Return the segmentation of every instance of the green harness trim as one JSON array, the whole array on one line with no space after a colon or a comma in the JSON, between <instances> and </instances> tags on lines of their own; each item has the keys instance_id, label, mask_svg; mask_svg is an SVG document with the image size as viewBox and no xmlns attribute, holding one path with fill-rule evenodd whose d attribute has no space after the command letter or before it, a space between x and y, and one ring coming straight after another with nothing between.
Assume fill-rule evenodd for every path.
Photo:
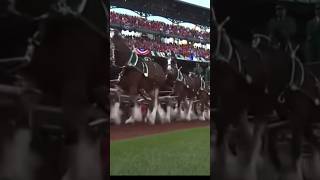
<instances>
[{"instance_id":1,"label":"green harness trim","mask_svg":"<svg viewBox=\"0 0 320 180\"><path fill-rule=\"evenodd\" d=\"M138 55L134 52L136 51L132 51L131 54L130 58L127 64L129 65L127 66L130 66L135 67L137 65L138 59Z\"/></svg>"},{"instance_id":2,"label":"green harness trim","mask_svg":"<svg viewBox=\"0 0 320 180\"><path fill-rule=\"evenodd\" d=\"M177 79L178 81L182 81L183 80L183 76L180 69L178 69L178 74Z\"/></svg>"},{"instance_id":3,"label":"green harness trim","mask_svg":"<svg viewBox=\"0 0 320 180\"><path fill-rule=\"evenodd\" d=\"M130 58L127 64L128 66L133 67L140 71L141 71L141 69L137 67L137 66L139 59L139 58L136 52L133 50L131 53ZM150 60L152 59L144 57L146 58L140 58L140 61L142 65L142 72L146 78L147 76L148 78L148 65L145 63L148 61L152 61Z\"/></svg>"},{"instance_id":4,"label":"green harness trim","mask_svg":"<svg viewBox=\"0 0 320 180\"><path fill-rule=\"evenodd\" d=\"M144 62L142 62L143 69L143 73L145 77L148 77L148 65Z\"/></svg>"}]
</instances>

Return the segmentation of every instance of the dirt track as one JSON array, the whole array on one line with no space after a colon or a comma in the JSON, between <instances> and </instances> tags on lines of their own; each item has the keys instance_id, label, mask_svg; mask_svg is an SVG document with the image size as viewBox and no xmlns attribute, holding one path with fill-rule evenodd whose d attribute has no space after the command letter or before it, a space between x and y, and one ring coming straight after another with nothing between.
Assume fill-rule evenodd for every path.
<instances>
[{"instance_id":1,"label":"dirt track","mask_svg":"<svg viewBox=\"0 0 320 180\"><path fill-rule=\"evenodd\" d=\"M161 133L171 131L182 129L185 129L199 127L205 127L205 126L209 127L209 121L204 121L206 122L200 121L194 121L188 122L182 121L184 122L176 122L169 124L161 124L151 125L143 123L139 123L128 125L112 125L110 128L110 140L112 141L130 138L135 137L148 135Z\"/></svg>"}]
</instances>

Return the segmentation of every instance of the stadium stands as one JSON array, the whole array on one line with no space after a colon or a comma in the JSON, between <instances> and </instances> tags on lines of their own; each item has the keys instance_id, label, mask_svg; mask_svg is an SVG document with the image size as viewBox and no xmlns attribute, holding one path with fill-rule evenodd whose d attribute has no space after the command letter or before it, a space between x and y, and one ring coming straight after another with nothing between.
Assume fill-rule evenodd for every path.
<instances>
[{"instance_id":1,"label":"stadium stands","mask_svg":"<svg viewBox=\"0 0 320 180\"><path fill-rule=\"evenodd\" d=\"M119 24L121 25L142 28L142 29L146 29L158 32L165 32L165 34L169 34L173 35L180 36L205 40L209 41L210 35L211 34L205 31L199 31L183 27L184 26L173 25L169 25L162 22L152 21L150 21L144 18L140 17L131 16L120 14L114 12L110 12L110 19L111 23Z\"/></svg>"},{"instance_id":2,"label":"stadium stands","mask_svg":"<svg viewBox=\"0 0 320 180\"><path fill-rule=\"evenodd\" d=\"M195 48L190 44L182 45L178 45L173 43L167 44L156 40L152 40L146 37L126 37L128 40L128 42L131 47L133 46L137 48L142 48L146 50L155 50L161 52L173 51L176 54L178 54L189 57L193 53L194 56L201 57L205 59L209 59L210 53L210 51L202 48Z\"/></svg>"},{"instance_id":3,"label":"stadium stands","mask_svg":"<svg viewBox=\"0 0 320 180\"><path fill-rule=\"evenodd\" d=\"M165 32L168 36L172 35L183 36L181 37L200 39L202 40L205 39L209 42L210 33L203 31L202 32L195 30L176 25L169 25L162 22L150 21L141 17L138 17L120 14L114 12L110 12L110 24L117 24L123 27L132 27L159 32ZM210 59L210 50L199 47L196 47L189 43L182 44L174 43L175 42L167 43L164 42L159 39L153 40L147 37L141 36L142 37L126 36L129 46L149 50L155 50L161 52L173 51L175 54L179 54L188 57L192 56L197 57L201 57L205 59Z\"/></svg>"}]
</instances>

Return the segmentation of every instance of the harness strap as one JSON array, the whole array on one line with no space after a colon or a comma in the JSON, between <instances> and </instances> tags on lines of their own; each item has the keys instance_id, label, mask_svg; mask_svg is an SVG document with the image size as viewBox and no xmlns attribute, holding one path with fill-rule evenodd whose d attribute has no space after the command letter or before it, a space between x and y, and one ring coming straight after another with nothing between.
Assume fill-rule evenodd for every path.
<instances>
[{"instance_id":1,"label":"harness strap","mask_svg":"<svg viewBox=\"0 0 320 180\"><path fill-rule=\"evenodd\" d=\"M294 84L295 70L296 70L295 67L295 58L291 58L292 62L292 64L291 68L292 66L291 71L291 77L289 82L289 86L293 86Z\"/></svg>"},{"instance_id":2,"label":"harness strap","mask_svg":"<svg viewBox=\"0 0 320 180\"><path fill-rule=\"evenodd\" d=\"M298 63L301 70L301 76L300 83L299 84L301 88L304 82L305 78L305 76L304 78L305 74L304 67L300 59L298 58L296 58L296 60Z\"/></svg>"},{"instance_id":3,"label":"harness strap","mask_svg":"<svg viewBox=\"0 0 320 180\"><path fill-rule=\"evenodd\" d=\"M176 80L177 80L181 82L183 80L183 76L180 69L178 69L178 75Z\"/></svg>"},{"instance_id":4,"label":"harness strap","mask_svg":"<svg viewBox=\"0 0 320 180\"><path fill-rule=\"evenodd\" d=\"M226 40L226 42L229 48L229 54L228 52L227 60L230 61L232 57L233 51L233 49L230 38L229 39L229 35L228 37L224 32L224 37Z\"/></svg>"},{"instance_id":5,"label":"harness strap","mask_svg":"<svg viewBox=\"0 0 320 180\"><path fill-rule=\"evenodd\" d=\"M200 89L203 90L204 90L205 86L205 84L203 83L205 83L203 79L203 76L201 76L201 85Z\"/></svg>"},{"instance_id":6,"label":"harness strap","mask_svg":"<svg viewBox=\"0 0 320 180\"><path fill-rule=\"evenodd\" d=\"M83 16L78 12L74 11L67 5L65 1L60 1L57 3L57 7L58 6L56 10L61 13L65 15L68 14L70 14L79 19L84 23L91 29L101 36L103 38L107 39L107 33L105 31L101 31L96 25L90 22L87 18ZM103 7L105 11L106 11L105 7L102 1L101 2Z\"/></svg>"},{"instance_id":7,"label":"harness strap","mask_svg":"<svg viewBox=\"0 0 320 180\"><path fill-rule=\"evenodd\" d=\"M142 62L143 68L143 73L145 77L148 77L148 65L144 62Z\"/></svg>"},{"instance_id":8,"label":"harness strap","mask_svg":"<svg viewBox=\"0 0 320 180\"><path fill-rule=\"evenodd\" d=\"M186 85L188 89L189 87L189 85L187 83L185 78L183 80L185 85Z\"/></svg>"},{"instance_id":9,"label":"harness strap","mask_svg":"<svg viewBox=\"0 0 320 180\"><path fill-rule=\"evenodd\" d=\"M242 72L242 64L239 53L238 54L238 50L235 50L236 60L237 58L238 64L238 69L241 74Z\"/></svg>"}]
</instances>

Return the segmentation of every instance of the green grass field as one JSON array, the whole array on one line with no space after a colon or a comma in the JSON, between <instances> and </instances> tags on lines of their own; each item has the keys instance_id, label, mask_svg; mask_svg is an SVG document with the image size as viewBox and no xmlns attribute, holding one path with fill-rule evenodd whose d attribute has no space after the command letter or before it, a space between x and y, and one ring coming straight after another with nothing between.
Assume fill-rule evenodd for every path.
<instances>
[{"instance_id":1,"label":"green grass field","mask_svg":"<svg viewBox=\"0 0 320 180\"><path fill-rule=\"evenodd\" d=\"M210 128L206 127L207 128L195 128L148 136L112 142L110 146L110 153L111 175L206 175L210 175Z\"/></svg>"}]
</instances>

